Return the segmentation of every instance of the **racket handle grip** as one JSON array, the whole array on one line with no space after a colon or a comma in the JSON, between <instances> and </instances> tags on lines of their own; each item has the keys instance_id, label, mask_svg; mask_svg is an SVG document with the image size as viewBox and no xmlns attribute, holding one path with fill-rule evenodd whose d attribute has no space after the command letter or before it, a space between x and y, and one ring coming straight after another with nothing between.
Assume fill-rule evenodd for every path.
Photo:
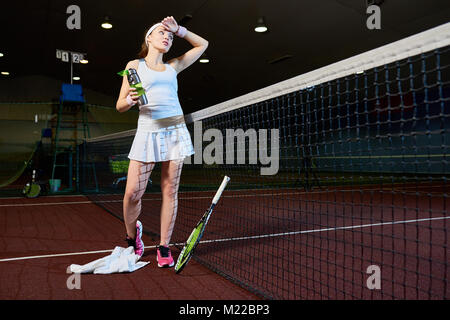
<instances>
[{"instance_id":1,"label":"racket handle grip","mask_svg":"<svg viewBox=\"0 0 450 320\"><path fill-rule=\"evenodd\" d=\"M213 204L216 205L220 198L222 193L230 179L228 176L225 176L221 184L212 201Z\"/></svg>"}]
</instances>

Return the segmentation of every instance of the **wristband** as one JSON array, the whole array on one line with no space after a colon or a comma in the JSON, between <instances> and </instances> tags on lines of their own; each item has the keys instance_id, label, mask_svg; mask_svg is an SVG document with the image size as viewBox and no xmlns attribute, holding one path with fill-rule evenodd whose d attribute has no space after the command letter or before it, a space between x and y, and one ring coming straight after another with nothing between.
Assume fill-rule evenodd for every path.
<instances>
[{"instance_id":1,"label":"wristband","mask_svg":"<svg viewBox=\"0 0 450 320\"><path fill-rule=\"evenodd\" d=\"M185 27L181 26L179 26L179 27L175 34L176 35L181 38L184 38L185 34L186 36L187 30Z\"/></svg>"},{"instance_id":2,"label":"wristband","mask_svg":"<svg viewBox=\"0 0 450 320\"><path fill-rule=\"evenodd\" d=\"M136 104L136 102L134 102L129 93L126 98L126 100L129 106L132 106Z\"/></svg>"}]
</instances>

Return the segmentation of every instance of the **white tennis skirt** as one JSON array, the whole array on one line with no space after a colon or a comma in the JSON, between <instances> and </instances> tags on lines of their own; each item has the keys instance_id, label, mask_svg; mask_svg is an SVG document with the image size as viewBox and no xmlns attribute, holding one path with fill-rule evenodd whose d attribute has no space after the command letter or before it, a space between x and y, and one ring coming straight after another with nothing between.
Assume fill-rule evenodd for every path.
<instances>
[{"instance_id":1,"label":"white tennis skirt","mask_svg":"<svg viewBox=\"0 0 450 320\"><path fill-rule=\"evenodd\" d=\"M128 158L134 160L142 162L159 162L172 160L183 159L195 153L190 135L185 123L165 128L154 130L147 130L138 128L136 132Z\"/></svg>"}]
</instances>

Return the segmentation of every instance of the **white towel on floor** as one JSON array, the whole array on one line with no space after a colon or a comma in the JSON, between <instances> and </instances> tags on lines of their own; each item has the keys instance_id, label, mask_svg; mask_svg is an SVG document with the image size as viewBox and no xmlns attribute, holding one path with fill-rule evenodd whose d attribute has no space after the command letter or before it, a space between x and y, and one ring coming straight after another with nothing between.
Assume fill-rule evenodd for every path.
<instances>
[{"instance_id":1,"label":"white towel on floor","mask_svg":"<svg viewBox=\"0 0 450 320\"><path fill-rule=\"evenodd\" d=\"M134 252L133 247L124 248L117 246L110 255L100 259L96 260L84 265L80 265L74 264L70 265L70 271L73 273L83 273L106 274L128 272L132 272L137 270L143 267L150 262L138 262L139 258Z\"/></svg>"}]
</instances>

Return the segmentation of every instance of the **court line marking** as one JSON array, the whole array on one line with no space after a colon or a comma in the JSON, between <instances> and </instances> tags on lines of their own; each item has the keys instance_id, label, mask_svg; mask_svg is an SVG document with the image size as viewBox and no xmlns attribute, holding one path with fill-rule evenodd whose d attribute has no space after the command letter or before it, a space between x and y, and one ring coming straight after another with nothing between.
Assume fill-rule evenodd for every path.
<instances>
[{"instance_id":1,"label":"court line marking","mask_svg":"<svg viewBox=\"0 0 450 320\"><path fill-rule=\"evenodd\" d=\"M406 224L408 223L432 221L443 220L450 219L450 216L443 216L441 217L434 217L418 219L384 222L369 224L336 227L307 230L270 234L253 236L218 239L204 240L199 243L210 243L231 241L244 240L248 240L284 236L288 236L300 234L317 233L321 232L336 231L359 229L371 227L376 227L388 225ZM13 261L34 259L47 258L51 258L67 256L83 255L112 252L114 250L101 250L97 251L77 252L70 253L52 254L10 258L0 259L0 262L8 262ZM145 246L144 249L152 249L156 248L156 245L152 246ZM179 245L184 245L184 243L178 243L174 244L170 244L170 246Z\"/></svg>"},{"instance_id":2,"label":"court line marking","mask_svg":"<svg viewBox=\"0 0 450 320\"><path fill-rule=\"evenodd\" d=\"M16 207L39 206L63 205L80 204L88 204L107 203L111 203L124 202L121 198L120 200L108 200L90 201L68 202L56 202L42 203L20 204L8 204L0 205L0 207ZM222 195L222 198L236 198L251 197L268 196L291 195L297 195L302 193L270 193L268 194L262 194L240 195ZM199 196L197 197L181 197L177 200L192 200L207 199L211 199L211 196ZM161 198L147 199L142 198L141 201L161 201Z\"/></svg>"},{"instance_id":3,"label":"court line marking","mask_svg":"<svg viewBox=\"0 0 450 320\"><path fill-rule=\"evenodd\" d=\"M87 197L81 194L75 194L69 195L71 194L66 195L60 194L50 194L52 195L46 195L41 197L43 198L47 198L64 197ZM15 199L24 199L24 196L19 196L15 197L0 197L0 200ZM22 185L21 188L23 187Z\"/></svg>"},{"instance_id":4,"label":"court line marking","mask_svg":"<svg viewBox=\"0 0 450 320\"><path fill-rule=\"evenodd\" d=\"M0 262L5 262L21 260L37 259L44 258L50 258L67 256L86 255L90 254L107 253L113 252L114 248L109 250L90 251L82 252L65 253L57 254L38 255L34 256L20 257L12 258L0 259ZM156 248L156 244L155 246L144 246L145 249Z\"/></svg>"},{"instance_id":5,"label":"court line marking","mask_svg":"<svg viewBox=\"0 0 450 320\"><path fill-rule=\"evenodd\" d=\"M47 202L39 203L35 203L11 204L6 204L0 205L0 207L20 207L39 206L61 205L80 204L90 204L95 202L89 201L77 201L75 202L51 202L45 203Z\"/></svg>"},{"instance_id":6,"label":"court line marking","mask_svg":"<svg viewBox=\"0 0 450 320\"><path fill-rule=\"evenodd\" d=\"M339 190L301 191L284 193L286 192L274 193L270 193L230 195L223 195L222 198L241 198L250 197L292 195L320 194L326 193L343 192L377 191L382 191L383 189L369 188L365 189L351 190L353 189L345 190L346 189ZM123 198L118 200L103 200L93 201L89 200L85 201L57 202L30 203L30 204L22 203L24 204L0 204L0 207L18 207L39 206L62 205L92 204L101 203L113 203L122 202ZM180 197L179 200L187 200L210 199L210 196L195 196L191 197ZM161 201L161 197L148 199L142 198L142 201ZM265 189L243 189L241 190L231 190L234 191L260 191ZM214 191L202 191L205 192L209 192L213 195ZM409 187L404 188L417 188L414 186ZM435 194L430 192L425 192L428 194ZM179 192L179 194L183 194L183 192ZM443 193L441 193L435 193L439 195ZM436 187L443 187L441 186L433 186ZM122 197L122 194L117 194ZM411 193L407 195L414 195ZM184 192L187 193L193 193L191 192ZM397 189L391 189L394 190L399 190Z\"/></svg>"},{"instance_id":7,"label":"court line marking","mask_svg":"<svg viewBox=\"0 0 450 320\"><path fill-rule=\"evenodd\" d=\"M405 224L409 223L430 221L443 220L450 219L450 216L445 216L443 217L426 218L420 219L406 220L386 222L349 226L326 228L309 230L297 231L281 233L262 235L254 236L240 237L221 239L216 239L200 241L200 243L207 243L220 242L240 240L249 240L254 239L267 238L281 236L287 236L301 234L305 234L317 232L335 231L357 229L390 225Z\"/></svg>"}]
</instances>

